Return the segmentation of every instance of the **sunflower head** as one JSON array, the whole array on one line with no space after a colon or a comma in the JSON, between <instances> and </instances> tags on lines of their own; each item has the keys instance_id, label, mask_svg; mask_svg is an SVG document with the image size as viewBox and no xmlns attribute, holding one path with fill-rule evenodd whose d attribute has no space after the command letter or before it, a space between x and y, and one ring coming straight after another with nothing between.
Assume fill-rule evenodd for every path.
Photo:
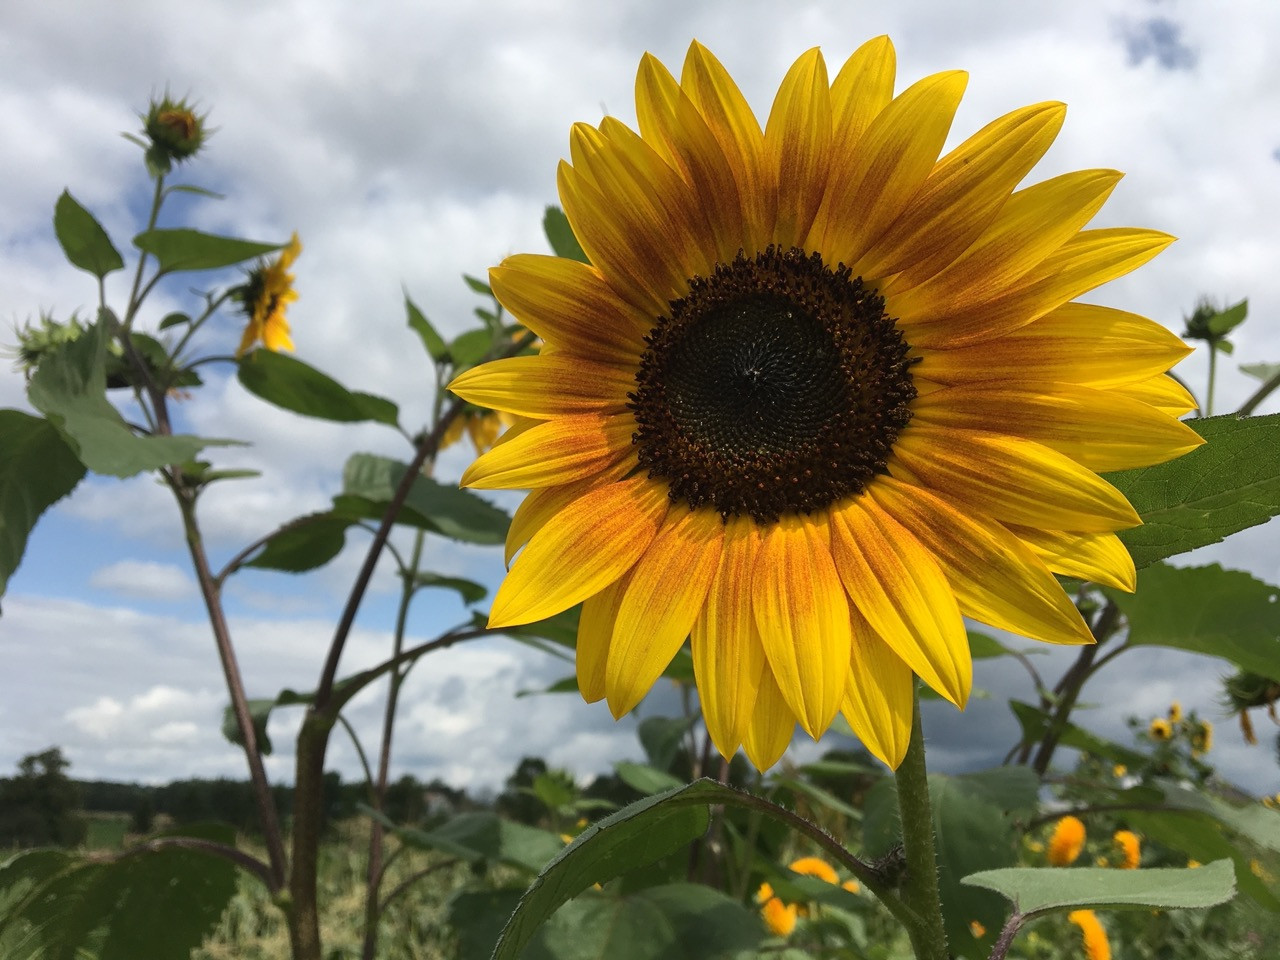
<instances>
[{"instance_id":1,"label":"sunflower head","mask_svg":"<svg viewBox=\"0 0 1280 960\"><path fill-rule=\"evenodd\" d=\"M1141 847L1140 838L1130 830L1119 830L1114 833L1113 842L1120 855L1120 866L1125 869L1135 869L1139 866L1141 858Z\"/></svg>"},{"instance_id":2,"label":"sunflower head","mask_svg":"<svg viewBox=\"0 0 1280 960\"><path fill-rule=\"evenodd\" d=\"M1055 573L1131 591L1135 569L1115 532L1141 522L1130 505L1099 473L1157 463L1196 447L1202 440L1175 418L1195 403L1165 372L1189 351L1177 337L1145 318L1075 298L1151 259L1173 239L1144 228L1085 229L1121 176L1113 170L1086 170L1023 184L1063 123L1062 103L1035 103L995 120L941 157L967 78L960 70L934 74L895 93L896 55L886 36L864 43L833 76L816 48L794 62L762 124L720 61L695 41L677 77L651 55L643 57L636 80L636 130L614 118L574 126L557 181L564 212L588 261L517 254L489 272L495 298L544 342L538 355L488 362L458 375L450 388L468 402L521 417L521 426L470 465L464 485L532 491L512 523L506 551L516 559L493 602L491 626L526 624L583 603L576 651L579 689L620 717L638 704L688 637L706 729L725 757L742 747L761 770L782 757L797 724L816 739L841 711L871 753L895 767L908 746L915 676L961 708L971 691L972 665L963 616L1051 643L1094 642Z\"/></svg>"},{"instance_id":3,"label":"sunflower head","mask_svg":"<svg viewBox=\"0 0 1280 960\"><path fill-rule=\"evenodd\" d=\"M1160 742L1165 742L1170 740L1173 733L1173 729L1169 721L1162 717L1152 718L1148 728L1148 733L1151 739Z\"/></svg>"},{"instance_id":4,"label":"sunflower head","mask_svg":"<svg viewBox=\"0 0 1280 960\"><path fill-rule=\"evenodd\" d=\"M287 305L299 298L293 287L295 277L289 271L302 249L296 231L290 241L275 259L262 262L250 270L246 281L235 294L247 319L246 325L236 356L241 356L260 341L270 351L294 350L286 313Z\"/></svg>"},{"instance_id":5,"label":"sunflower head","mask_svg":"<svg viewBox=\"0 0 1280 960\"><path fill-rule=\"evenodd\" d=\"M1057 821L1049 841L1047 851L1047 859L1052 866L1069 866L1077 860L1084 847L1086 836L1085 824L1075 816L1067 815Z\"/></svg>"}]
</instances>

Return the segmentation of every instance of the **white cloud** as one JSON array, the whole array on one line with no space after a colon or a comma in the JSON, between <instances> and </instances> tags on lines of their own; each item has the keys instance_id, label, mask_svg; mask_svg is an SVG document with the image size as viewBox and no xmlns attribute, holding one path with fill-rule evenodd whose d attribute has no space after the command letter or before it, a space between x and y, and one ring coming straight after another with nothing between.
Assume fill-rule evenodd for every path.
<instances>
[{"instance_id":1,"label":"white cloud","mask_svg":"<svg viewBox=\"0 0 1280 960\"><path fill-rule=\"evenodd\" d=\"M167 600L179 600L194 596L195 585L190 575L177 566L149 561L123 560L97 570L90 577L90 586L110 590L123 595L144 599Z\"/></svg>"}]
</instances>

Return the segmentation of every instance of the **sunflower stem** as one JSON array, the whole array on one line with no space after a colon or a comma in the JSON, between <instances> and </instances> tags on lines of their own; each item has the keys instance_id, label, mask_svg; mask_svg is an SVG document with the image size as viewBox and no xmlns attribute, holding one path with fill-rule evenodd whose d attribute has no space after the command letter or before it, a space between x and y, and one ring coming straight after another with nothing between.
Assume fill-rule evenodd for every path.
<instances>
[{"instance_id":1,"label":"sunflower stem","mask_svg":"<svg viewBox=\"0 0 1280 960\"><path fill-rule=\"evenodd\" d=\"M942 915L934 841L934 829L930 803L918 691L918 686L914 694L912 729L907 752L895 775L906 866L906 874L901 887L902 900L916 916L914 922L908 924L907 930L917 960L948 960L948 949Z\"/></svg>"}]
</instances>

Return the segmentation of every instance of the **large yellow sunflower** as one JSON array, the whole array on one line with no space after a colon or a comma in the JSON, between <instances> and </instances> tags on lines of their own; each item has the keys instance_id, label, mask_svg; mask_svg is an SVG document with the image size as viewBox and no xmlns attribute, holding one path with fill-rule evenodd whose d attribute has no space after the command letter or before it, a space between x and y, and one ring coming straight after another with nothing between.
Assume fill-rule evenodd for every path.
<instances>
[{"instance_id":1,"label":"large yellow sunflower","mask_svg":"<svg viewBox=\"0 0 1280 960\"><path fill-rule=\"evenodd\" d=\"M294 349L286 314L287 305L299 298L293 287L294 275L289 271L302 249L296 231L275 261L261 263L249 272L248 279L242 288L241 303L248 321L235 356L242 355L260 341L268 349L274 351Z\"/></svg>"},{"instance_id":2,"label":"large yellow sunflower","mask_svg":"<svg viewBox=\"0 0 1280 960\"><path fill-rule=\"evenodd\" d=\"M1176 419L1193 401L1165 372L1188 352L1182 341L1148 319L1073 298L1146 262L1172 240L1148 229L1084 229L1121 176L1112 170L1085 170L1017 188L1057 134L1065 106L1041 103L1005 115L938 159L967 80L963 71L933 74L893 97L895 54L887 37L863 45L831 81L817 49L802 55L786 75L763 130L728 73L700 43L691 46L679 81L649 55L637 75L638 134L614 118L572 128L570 161L559 166L560 200L591 265L537 254L512 256L489 274L499 302L546 342L539 355L500 360L463 373L451 388L469 401L523 418L463 476L471 487L532 489L511 524L507 558L520 551L493 603L491 625L530 623L584 601L577 650L578 685L589 702L605 698L616 717L634 708L689 636L706 726L726 757L741 745L761 770L778 761L798 723L816 739L841 710L870 751L895 768L907 748L914 674L961 708L971 689L971 660L962 615L1048 643L1083 644L1093 639L1054 572L1132 590L1135 570L1115 531L1141 522L1124 497L1096 473L1160 462L1193 449L1201 440Z\"/></svg>"}]
</instances>

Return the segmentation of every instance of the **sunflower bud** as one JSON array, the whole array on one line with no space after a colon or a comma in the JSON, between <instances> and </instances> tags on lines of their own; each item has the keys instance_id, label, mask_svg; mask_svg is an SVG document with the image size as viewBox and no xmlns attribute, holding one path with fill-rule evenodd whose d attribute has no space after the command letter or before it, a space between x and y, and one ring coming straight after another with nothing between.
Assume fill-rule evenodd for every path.
<instances>
[{"instance_id":1,"label":"sunflower bud","mask_svg":"<svg viewBox=\"0 0 1280 960\"><path fill-rule=\"evenodd\" d=\"M151 102L147 113L142 117L147 148L146 159L149 168L156 175L167 173L174 162L180 163L195 155L202 147L207 135L205 123L208 114L199 115L185 99L174 100L167 94L160 100Z\"/></svg>"}]
</instances>

